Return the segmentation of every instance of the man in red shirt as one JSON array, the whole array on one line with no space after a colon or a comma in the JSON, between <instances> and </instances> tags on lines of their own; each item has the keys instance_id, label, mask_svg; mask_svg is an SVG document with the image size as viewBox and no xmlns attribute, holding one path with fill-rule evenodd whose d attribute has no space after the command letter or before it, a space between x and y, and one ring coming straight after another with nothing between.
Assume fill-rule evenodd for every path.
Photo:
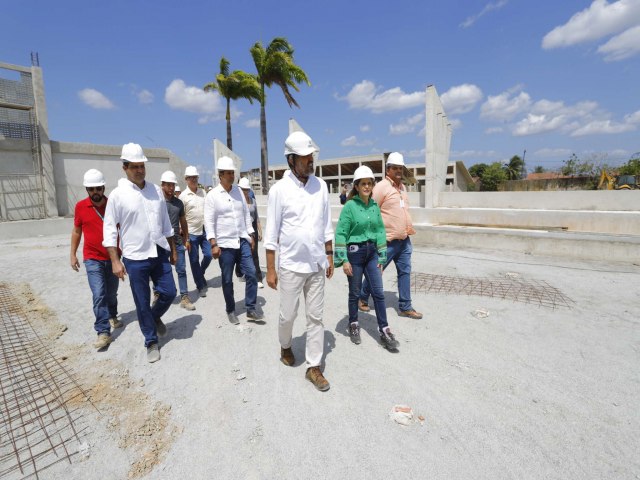
<instances>
[{"instance_id":1,"label":"man in red shirt","mask_svg":"<svg viewBox=\"0 0 640 480\"><path fill-rule=\"evenodd\" d=\"M103 221L107 202L107 198L104 194L105 186L104 176L99 170L91 169L85 173L83 183L89 196L75 205L74 226L71 237L70 265L73 270L78 271L80 266L76 253L84 233L83 260L93 298L93 309L95 317L94 327L98 335L97 340L94 345L98 350L106 348L111 342L111 328L122 328L122 322L117 319L117 301L118 279L112 272L110 257L102 243L103 239Z\"/></svg>"}]
</instances>

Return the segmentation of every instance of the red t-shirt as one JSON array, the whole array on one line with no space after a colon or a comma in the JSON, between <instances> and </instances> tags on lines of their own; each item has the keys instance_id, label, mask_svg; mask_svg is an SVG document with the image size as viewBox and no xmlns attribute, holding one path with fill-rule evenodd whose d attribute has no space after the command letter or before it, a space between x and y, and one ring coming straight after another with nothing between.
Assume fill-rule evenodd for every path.
<instances>
[{"instance_id":1,"label":"red t-shirt","mask_svg":"<svg viewBox=\"0 0 640 480\"><path fill-rule=\"evenodd\" d=\"M74 219L74 227L82 227L82 232L84 236L83 253L83 259L104 260L109 260L110 258L106 248L102 245L103 237L103 220L106 208L106 201L101 207L95 207L89 197L76 203Z\"/></svg>"}]
</instances>

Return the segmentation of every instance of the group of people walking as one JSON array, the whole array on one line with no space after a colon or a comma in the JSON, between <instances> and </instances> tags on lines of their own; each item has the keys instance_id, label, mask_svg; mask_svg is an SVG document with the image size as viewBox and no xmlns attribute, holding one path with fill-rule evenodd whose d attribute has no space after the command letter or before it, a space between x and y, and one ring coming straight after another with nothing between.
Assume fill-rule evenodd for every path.
<instances>
[{"instance_id":1,"label":"group of people walking","mask_svg":"<svg viewBox=\"0 0 640 480\"><path fill-rule=\"evenodd\" d=\"M412 226L407 193L402 183L403 156L396 152L389 155L386 166L386 178L377 184L371 168L364 166L357 169L334 234L328 190L324 180L314 175L314 156L317 150L311 138L303 132L294 132L285 139L285 156L290 170L269 190L266 229L263 239L255 199L246 178L235 184L236 169L232 158L222 156L217 163L219 183L206 194L198 185L199 176L196 167L190 166L185 169L186 189L176 198L177 177L171 170L163 173L160 187L146 180L146 158L140 145L132 143L123 146L121 158L125 178L121 178L108 199L104 194L105 181L101 172L93 169L86 172L83 183L89 196L76 204L71 243L71 267L78 271L77 249L84 234L83 259L93 297L97 349L104 349L112 342L111 329L123 327L117 316L118 280L128 276L149 363L160 360L159 339L168 333L162 319L177 294L171 265L176 267L181 307L191 311L196 309L189 297L186 270L187 253L198 295L205 298L208 289L205 273L213 258L219 261L226 315L231 324L239 323L235 308L233 278L235 270L245 283L244 302L247 321L263 322L263 315L257 308L257 292L263 281L258 258L257 243L264 239L267 267L266 282L270 288L281 291L278 330L281 363L292 367L297 363L291 347L293 326L302 295L306 312L306 377L319 391L329 390L329 384L321 369L324 346L324 326L323 319L325 280L333 278L334 266L342 268L348 279L348 334L354 344L361 344L358 311L370 312L369 298L373 297L381 345L390 350L397 350L399 344L388 324L381 273L393 260L398 274L399 315L416 319L423 318L411 305L410 287Z\"/></svg>"}]
</instances>

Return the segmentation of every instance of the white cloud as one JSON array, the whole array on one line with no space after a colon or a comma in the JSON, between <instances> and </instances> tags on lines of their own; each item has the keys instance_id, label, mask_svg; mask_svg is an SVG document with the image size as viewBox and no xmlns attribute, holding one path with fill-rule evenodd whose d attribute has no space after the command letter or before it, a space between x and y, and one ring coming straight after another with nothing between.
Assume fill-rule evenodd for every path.
<instances>
[{"instance_id":1,"label":"white cloud","mask_svg":"<svg viewBox=\"0 0 640 480\"><path fill-rule=\"evenodd\" d=\"M542 148L533 153L535 156L544 157L548 157L569 156L572 152L572 150L563 148Z\"/></svg>"},{"instance_id":2,"label":"white cloud","mask_svg":"<svg viewBox=\"0 0 640 480\"><path fill-rule=\"evenodd\" d=\"M220 96L214 92L206 92L200 88L193 86L187 86L183 80L179 79L174 79L165 91L165 102L173 109L196 113L205 115L198 120L199 123L206 123L210 121L221 119L224 108Z\"/></svg>"},{"instance_id":3,"label":"white cloud","mask_svg":"<svg viewBox=\"0 0 640 480\"><path fill-rule=\"evenodd\" d=\"M468 112L474 108L479 101L483 99L483 94L480 88L472 84L462 84L451 88L440 97L444 108L447 114L460 114Z\"/></svg>"},{"instance_id":4,"label":"white cloud","mask_svg":"<svg viewBox=\"0 0 640 480\"><path fill-rule=\"evenodd\" d=\"M368 125L364 125L360 126L360 131L363 132L369 132L370 130L370 126Z\"/></svg>"},{"instance_id":5,"label":"white cloud","mask_svg":"<svg viewBox=\"0 0 640 480\"><path fill-rule=\"evenodd\" d=\"M154 99L154 95L148 90L144 89L136 93L139 103L144 104L149 104L153 103Z\"/></svg>"},{"instance_id":6,"label":"white cloud","mask_svg":"<svg viewBox=\"0 0 640 480\"><path fill-rule=\"evenodd\" d=\"M248 128L259 128L260 124L260 122L259 118L252 118L254 119L250 119L244 122L244 126Z\"/></svg>"},{"instance_id":7,"label":"white cloud","mask_svg":"<svg viewBox=\"0 0 640 480\"><path fill-rule=\"evenodd\" d=\"M537 115L530 113L526 117L518 122L512 130L512 134L515 136L523 136L543 133L556 130L565 125L567 121L567 117L563 115L555 116L551 117L545 114Z\"/></svg>"},{"instance_id":8,"label":"white cloud","mask_svg":"<svg viewBox=\"0 0 640 480\"><path fill-rule=\"evenodd\" d=\"M629 29L618 35L613 37L604 44L598 47L598 53L604 54L605 61L619 61L630 57L640 52L640 25Z\"/></svg>"},{"instance_id":9,"label":"white cloud","mask_svg":"<svg viewBox=\"0 0 640 480\"><path fill-rule=\"evenodd\" d=\"M631 114L626 115L624 118L625 122L628 123L635 124L640 123L640 110L637 111Z\"/></svg>"},{"instance_id":10,"label":"white cloud","mask_svg":"<svg viewBox=\"0 0 640 480\"><path fill-rule=\"evenodd\" d=\"M425 93L421 92L405 93L400 87L396 87L380 92L382 87L376 86L372 81L364 80L353 86L349 93L344 97L337 97L341 100L346 100L350 108L371 110L374 113L380 113L388 111L405 109L423 105L425 100Z\"/></svg>"},{"instance_id":11,"label":"white cloud","mask_svg":"<svg viewBox=\"0 0 640 480\"><path fill-rule=\"evenodd\" d=\"M640 20L640 2L636 0L620 0L610 3L606 0L594 0L589 7L573 15L566 24L556 27L544 36L542 43L543 49L549 49L569 46L602 38L609 35L616 34L632 26L637 25Z\"/></svg>"},{"instance_id":12,"label":"white cloud","mask_svg":"<svg viewBox=\"0 0 640 480\"><path fill-rule=\"evenodd\" d=\"M600 134L614 134L632 131L636 129L634 125L627 123L617 123L610 120L596 120L598 121L593 121L575 130L571 134L572 137Z\"/></svg>"},{"instance_id":13,"label":"white cloud","mask_svg":"<svg viewBox=\"0 0 640 480\"><path fill-rule=\"evenodd\" d=\"M352 146L359 147L368 146L372 145L372 142L368 140L359 141L355 135L346 138L341 141L340 145L343 146Z\"/></svg>"},{"instance_id":14,"label":"white cloud","mask_svg":"<svg viewBox=\"0 0 640 480\"><path fill-rule=\"evenodd\" d=\"M483 9L483 10L476 14L469 17L462 22L459 26L463 28L467 28L471 26L481 17L487 13L491 11L500 9L507 4L509 0L500 0L487 4Z\"/></svg>"},{"instance_id":15,"label":"white cloud","mask_svg":"<svg viewBox=\"0 0 640 480\"><path fill-rule=\"evenodd\" d=\"M513 96L514 92L512 89L495 96L489 96L481 108L480 117L492 120L510 120L518 114L527 110L531 104L531 97L525 92L520 92L517 96Z\"/></svg>"},{"instance_id":16,"label":"white cloud","mask_svg":"<svg viewBox=\"0 0 640 480\"><path fill-rule=\"evenodd\" d=\"M455 157L461 158L474 157L478 157L489 158L494 157L498 154L493 150L486 151L468 150L462 151L451 151L450 157Z\"/></svg>"},{"instance_id":17,"label":"white cloud","mask_svg":"<svg viewBox=\"0 0 640 480\"><path fill-rule=\"evenodd\" d=\"M416 130L417 126L424 122L424 113L420 113L402 120L399 124L393 124L389 126L389 135L401 135L413 132Z\"/></svg>"},{"instance_id":18,"label":"white cloud","mask_svg":"<svg viewBox=\"0 0 640 480\"><path fill-rule=\"evenodd\" d=\"M505 130L501 127L489 127L491 128L487 128L484 133L487 134L494 134L501 133Z\"/></svg>"},{"instance_id":19,"label":"white cloud","mask_svg":"<svg viewBox=\"0 0 640 480\"><path fill-rule=\"evenodd\" d=\"M98 91L94 89L90 88L86 88L79 91L78 96L81 100L84 103L88 106L95 109L114 109L115 107L112 101L108 99L105 95Z\"/></svg>"}]
</instances>

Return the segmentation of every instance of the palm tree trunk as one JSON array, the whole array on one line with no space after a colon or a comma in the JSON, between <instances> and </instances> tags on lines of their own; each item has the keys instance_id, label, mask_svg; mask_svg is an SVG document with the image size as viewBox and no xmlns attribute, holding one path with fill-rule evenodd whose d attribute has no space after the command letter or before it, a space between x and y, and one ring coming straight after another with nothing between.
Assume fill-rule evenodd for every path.
<instances>
[{"instance_id":1,"label":"palm tree trunk","mask_svg":"<svg viewBox=\"0 0 640 480\"><path fill-rule=\"evenodd\" d=\"M231 128L230 107L230 98L227 98L226 118L227 126L227 146L229 150L233 150L232 147L232 137Z\"/></svg>"},{"instance_id":2,"label":"palm tree trunk","mask_svg":"<svg viewBox=\"0 0 640 480\"><path fill-rule=\"evenodd\" d=\"M267 196L269 188L268 167L268 154L267 143L266 120L265 106L266 100L264 90L264 83L261 86L262 93L260 115L261 152L261 173L262 193Z\"/></svg>"}]
</instances>

